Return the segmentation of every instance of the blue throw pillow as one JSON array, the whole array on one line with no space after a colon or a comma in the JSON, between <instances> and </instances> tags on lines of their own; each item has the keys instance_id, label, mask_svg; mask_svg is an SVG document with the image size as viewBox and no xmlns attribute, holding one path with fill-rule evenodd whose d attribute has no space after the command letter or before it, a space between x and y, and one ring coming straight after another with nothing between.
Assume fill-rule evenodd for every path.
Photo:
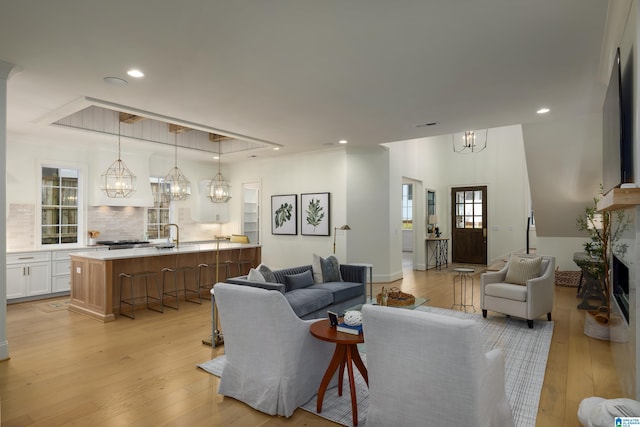
<instances>
[{"instance_id":1,"label":"blue throw pillow","mask_svg":"<svg viewBox=\"0 0 640 427\"><path fill-rule=\"evenodd\" d=\"M339 262L335 256L330 256L325 259L320 258L322 273L322 278L323 282L338 282L342 281Z\"/></svg>"},{"instance_id":2,"label":"blue throw pillow","mask_svg":"<svg viewBox=\"0 0 640 427\"><path fill-rule=\"evenodd\" d=\"M257 269L262 275L264 278L266 282L273 282L273 283L277 282L277 281L274 274L270 268L263 264L260 264Z\"/></svg>"},{"instance_id":3,"label":"blue throw pillow","mask_svg":"<svg viewBox=\"0 0 640 427\"><path fill-rule=\"evenodd\" d=\"M285 275L285 286L287 292L297 289L304 288L308 287L314 284L313 274L311 270L306 270L305 272L297 274L291 275Z\"/></svg>"}]
</instances>

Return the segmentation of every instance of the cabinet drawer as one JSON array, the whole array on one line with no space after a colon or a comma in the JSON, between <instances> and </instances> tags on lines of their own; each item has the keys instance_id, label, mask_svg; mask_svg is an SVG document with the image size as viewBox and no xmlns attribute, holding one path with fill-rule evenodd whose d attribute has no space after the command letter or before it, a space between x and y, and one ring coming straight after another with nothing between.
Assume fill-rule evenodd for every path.
<instances>
[{"instance_id":1,"label":"cabinet drawer","mask_svg":"<svg viewBox=\"0 0 640 427\"><path fill-rule=\"evenodd\" d=\"M56 292L69 291L70 289L70 275L60 275L62 276L54 277L52 279L52 292Z\"/></svg>"},{"instance_id":2,"label":"cabinet drawer","mask_svg":"<svg viewBox=\"0 0 640 427\"><path fill-rule=\"evenodd\" d=\"M53 266L52 273L53 276L65 275L69 275L70 273L70 265L71 261L69 260L61 260L57 261L53 261L52 266Z\"/></svg>"},{"instance_id":3,"label":"cabinet drawer","mask_svg":"<svg viewBox=\"0 0 640 427\"><path fill-rule=\"evenodd\" d=\"M21 253L11 254L7 254L7 264L21 264L33 262L45 262L50 261L51 257L51 253L48 251L42 251L44 252Z\"/></svg>"},{"instance_id":4,"label":"cabinet drawer","mask_svg":"<svg viewBox=\"0 0 640 427\"><path fill-rule=\"evenodd\" d=\"M93 251L95 249L91 248L85 248L87 249L66 250L52 251L52 257L53 261L62 260L70 260L70 254L81 252Z\"/></svg>"}]
</instances>

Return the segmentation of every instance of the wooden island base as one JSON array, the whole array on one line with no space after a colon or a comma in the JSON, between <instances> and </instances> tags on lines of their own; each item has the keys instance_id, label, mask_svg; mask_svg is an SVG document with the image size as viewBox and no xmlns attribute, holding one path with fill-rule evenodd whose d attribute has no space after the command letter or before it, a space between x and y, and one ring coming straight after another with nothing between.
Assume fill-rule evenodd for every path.
<instances>
[{"instance_id":1,"label":"wooden island base","mask_svg":"<svg viewBox=\"0 0 640 427\"><path fill-rule=\"evenodd\" d=\"M119 310L120 293L119 278L120 273L158 272L159 284L162 279L161 272L163 268L197 267L203 263L213 267L202 270L204 283L214 283L216 259L219 266L218 273L218 282L227 279L225 261L237 261L242 249L243 255L249 250L253 251L253 266L259 265L261 260L261 247L253 245L221 244L218 252L215 244L207 244L160 250L153 248L125 249L112 251L82 252L71 255L71 292L69 310L103 322L114 321ZM230 274L233 278L238 275L236 264L232 264Z\"/></svg>"}]
</instances>

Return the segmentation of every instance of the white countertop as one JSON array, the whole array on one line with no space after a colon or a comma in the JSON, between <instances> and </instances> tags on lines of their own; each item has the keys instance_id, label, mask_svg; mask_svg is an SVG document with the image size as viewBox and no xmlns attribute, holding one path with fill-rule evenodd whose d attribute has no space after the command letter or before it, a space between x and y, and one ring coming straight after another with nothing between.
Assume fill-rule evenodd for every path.
<instances>
[{"instance_id":1,"label":"white countertop","mask_svg":"<svg viewBox=\"0 0 640 427\"><path fill-rule=\"evenodd\" d=\"M217 243L196 244L184 243L178 247L162 249L154 247L93 251L89 251L75 252L70 255L99 260L109 260L133 258L157 256L186 253L215 251L218 247ZM260 245L223 242L219 243L219 250L226 250L244 248L260 247Z\"/></svg>"}]
</instances>

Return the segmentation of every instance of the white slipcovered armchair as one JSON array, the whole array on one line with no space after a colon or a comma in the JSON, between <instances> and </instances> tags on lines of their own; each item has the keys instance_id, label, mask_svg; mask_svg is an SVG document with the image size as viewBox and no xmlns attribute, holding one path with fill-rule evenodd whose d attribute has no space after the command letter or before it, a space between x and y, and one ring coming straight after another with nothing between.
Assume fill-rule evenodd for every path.
<instances>
[{"instance_id":1,"label":"white slipcovered armchair","mask_svg":"<svg viewBox=\"0 0 640 427\"><path fill-rule=\"evenodd\" d=\"M504 369L504 359L501 350L497 349L484 353L479 324L474 321L414 310L406 310L382 306L366 305L362 308L370 397L366 421L367 427L410 426L451 426L506 427L513 426L512 412L505 394Z\"/></svg>"},{"instance_id":2,"label":"white slipcovered armchair","mask_svg":"<svg viewBox=\"0 0 640 427\"><path fill-rule=\"evenodd\" d=\"M281 292L218 282L212 290L218 307L221 327L224 334L226 363L220 379L219 393L239 400L260 411L273 415L291 416L296 408L307 402L315 395L335 349L333 344L316 339L309 332L310 325L319 320L302 320L294 312Z\"/></svg>"},{"instance_id":3,"label":"white slipcovered armchair","mask_svg":"<svg viewBox=\"0 0 640 427\"><path fill-rule=\"evenodd\" d=\"M550 322L554 296L555 257L547 256L511 255L509 261L500 271L481 274L481 285L480 292L482 313L486 319L488 310L522 318L527 320L529 328L533 328L533 320L546 313Z\"/></svg>"}]
</instances>

